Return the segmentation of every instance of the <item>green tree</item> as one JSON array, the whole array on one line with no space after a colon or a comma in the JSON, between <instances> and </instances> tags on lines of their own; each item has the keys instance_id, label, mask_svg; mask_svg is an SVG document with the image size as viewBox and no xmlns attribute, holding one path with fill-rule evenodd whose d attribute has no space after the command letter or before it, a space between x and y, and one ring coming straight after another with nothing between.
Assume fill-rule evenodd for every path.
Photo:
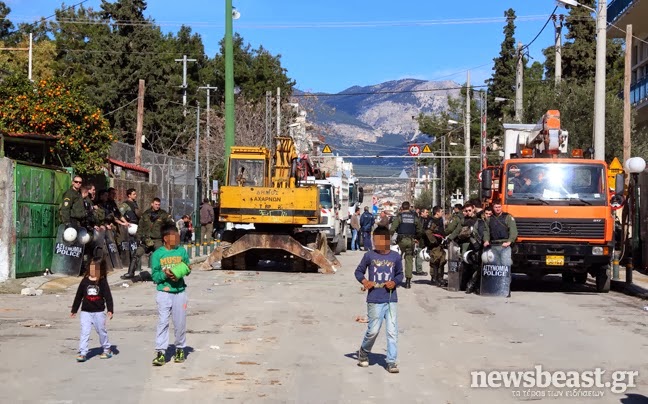
<instances>
[{"instance_id":1,"label":"green tree","mask_svg":"<svg viewBox=\"0 0 648 404\"><path fill-rule=\"evenodd\" d=\"M495 102L495 97L507 98L511 100L515 98L515 90L517 59L517 53L515 37L515 21L516 17L514 9L508 9L504 14L507 20L503 30L504 38L501 44L501 49L498 57L494 58L493 73L492 77L488 81L488 113L490 125L489 126L489 136L494 136L501 133L501 127L500 120L513 116L514 110L514 105L510 102Z\"/></svg>"},{"instance_id":2,"label":"green tree","mask_svg":"<svg viewBox=\"0 0 648 404\"><path fill-rule=\"evenodd\" d=\"M73 167L80 174L101 172L112 143L115 139L111 134L108 122L97 108L88 103L80 92L60 82L43 80L37 83L32 83L24 76L13 75L0 83L0 130L18 133L33 133L53 135L58 137L56 144L50 149L49 162L61 161L67 166ZM56 155L60 160L54 159Z\"/></svg>"}]
</instances>

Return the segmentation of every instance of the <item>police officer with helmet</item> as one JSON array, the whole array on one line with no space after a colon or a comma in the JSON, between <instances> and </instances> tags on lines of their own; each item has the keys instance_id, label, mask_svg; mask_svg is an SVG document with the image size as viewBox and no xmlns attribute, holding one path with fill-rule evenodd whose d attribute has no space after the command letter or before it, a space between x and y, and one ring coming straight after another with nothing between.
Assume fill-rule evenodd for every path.
<instances>
[{"instance_id":1,"label":"police officer with helmet","mask_svg":"<svg viewBox=\"0 0 648 404\"><path fill-rule=\"evenodd\" d=\"M421 223L416 213L411 210L409 201L404 201L401 206L401 210L392 223L390 231L392 235L396 233L397 237L396 241L401 251L402 256L405 260L405 288L410 289L414 262L414 254L415 248L422 233L422 228Z\"/></svg>"}]
</instances>

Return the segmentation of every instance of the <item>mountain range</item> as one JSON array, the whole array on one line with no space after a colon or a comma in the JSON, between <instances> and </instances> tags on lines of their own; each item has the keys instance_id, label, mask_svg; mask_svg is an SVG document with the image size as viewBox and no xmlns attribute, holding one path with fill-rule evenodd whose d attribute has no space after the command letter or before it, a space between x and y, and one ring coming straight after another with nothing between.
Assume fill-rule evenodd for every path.
<instances>
[{"instance_id":1,"label":"mountain range","mask_svg":"<svg viewBox=\"0 0 648 404\"><path fill-rule=\"evenodd\" d=\"M415 143L421 145L432 140L429 136L420 132L416 118L420 113L428 114L442 112L448 108L448 96L458 97L460 85L452 81L429 81L414 79L401 79L368 86L354 86L336 94L324 93L315 93L308 97L299 97L309 112L308 119L322 135L335 154L342 156L371 156L382 155L403 156L407 155L408 144ZM411 167L413 160L396 158L387 159L354 157L346 159L354 163L355 172L359 175L392 176L398 174L404 167ZM296 89L295 94L300 95L305 94Z\"/></svg>"}]
</instances>

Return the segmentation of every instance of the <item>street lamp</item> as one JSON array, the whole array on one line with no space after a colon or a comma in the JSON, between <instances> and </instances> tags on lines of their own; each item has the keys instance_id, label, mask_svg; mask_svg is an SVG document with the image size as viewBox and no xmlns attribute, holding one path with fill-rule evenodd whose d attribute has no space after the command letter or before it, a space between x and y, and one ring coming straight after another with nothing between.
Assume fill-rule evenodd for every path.
<instances>
[{"instance_id":1,"label":"street lamp","mask_svg":"<svg viewBox=\"0 0 648 404\"><path fill-rule=\"evenodd\" d=\"M596 29L597 33L596 40L596 62L595 83L594 106L594 128L593 132L594 142L594 158L600 160L605 160L605 105L606 49L607 11L607 0L598 0L597 10L573 0L557 0L558 5L559 4L575 7L583 7L595 13L596 15Z\"/></svg>"},{"instance_id":2,"label":"street lamp","mask_svg":"<svg viewBox=\"0 0 648 404\"><path fill-rule=\"evenodd\" d=\"M644 159L640 157L633 157L625 161L624 168L632 177L632 192L629 192L629 197L631 197L630 211L632 215L632 234L633 234L631 247L632 251L632 257L637 257L641 256L640 249L641 242L639 228L640 230L640 219L639 204L640 190L638 189L639 175L641 173L646 169L646 163ZM626 267L626 284L632 284L632 268L638 266L639 262L633 258L632 267Z\"/></svg>"}]
</instances>

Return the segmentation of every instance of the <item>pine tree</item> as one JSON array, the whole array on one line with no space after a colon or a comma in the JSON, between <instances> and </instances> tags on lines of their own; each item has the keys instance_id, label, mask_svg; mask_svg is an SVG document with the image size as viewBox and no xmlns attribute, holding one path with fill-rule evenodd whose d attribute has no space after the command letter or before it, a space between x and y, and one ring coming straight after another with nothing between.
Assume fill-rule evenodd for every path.
<instances>
[{"instance_id":1,"label":"pine tree","mask_svg":"<svg viewBox=\"0 0 648 404\"><path fill-rule=\"evenodd\" d=\"M515 88L517 57L517 53L515 39L515 11L509 8L504 14L507 19L507 23L503 30L504 35L499 56L494 59L493 75L488 81L488 110L489 122L499 122L500 120L513 115L514 107L513 103L509 101L503 103L495 102L495 97L500 97L512 100L515 96ZM489 127L489 135L494 135L501 132L501 125L491 125Z\"/></svg>"},{"instance_id":2,"label":"pine tree","mask_svg":"<svg viewBox=\"0 0 648 404\"><path fill-rule=\"evenodd\" d=\"M596 21L591 11L584 7L569 7L569 12L564 25L567 31L565 37L565 42L562 49L562 75L566 80L587 81L593 80L595 76L596 36ZM584 0L579 2L585 6L595 8L595 0Z\"/></svg>"}]
</instances>

